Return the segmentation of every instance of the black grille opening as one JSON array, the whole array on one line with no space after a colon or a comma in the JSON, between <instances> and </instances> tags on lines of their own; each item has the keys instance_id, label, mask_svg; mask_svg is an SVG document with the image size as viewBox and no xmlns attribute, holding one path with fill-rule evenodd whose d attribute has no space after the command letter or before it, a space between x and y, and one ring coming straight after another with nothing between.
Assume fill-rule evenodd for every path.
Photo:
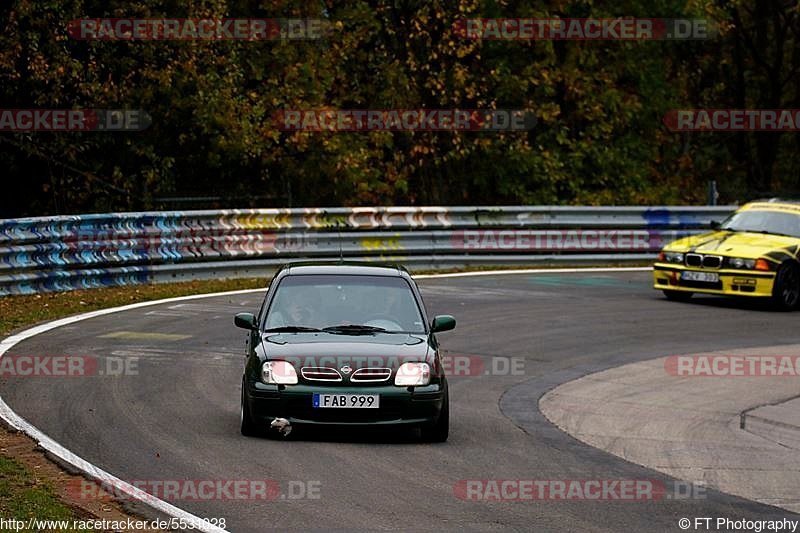
<instances>
[{"instance_id":1,"label":"black grille opening","mask_svg":"<svg viewBox=\"0 0 800 533\"><path fill-rule=\"evenodd\" d=\"M388 368L363 368L355 371L350 378L351 381L356 382L379 382L388 380L391 376L392 370Z\"/></svg>"},{"instance_id":2,"label":"black grille opening","mask_svg":"<svg viewBox=\"0 0 800 533\"><path fill-rule=\"evenodd\" d=\"M310 381L341 381L342 379L341 374L336 369L327 367L303 367L301 370L301 374L304 379Z\"/></svg>"}]
</instances>

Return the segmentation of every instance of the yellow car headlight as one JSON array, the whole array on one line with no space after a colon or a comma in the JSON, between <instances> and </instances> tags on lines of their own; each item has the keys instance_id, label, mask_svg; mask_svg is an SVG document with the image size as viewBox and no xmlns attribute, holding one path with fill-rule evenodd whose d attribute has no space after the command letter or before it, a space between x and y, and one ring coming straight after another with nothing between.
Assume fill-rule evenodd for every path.
<instances>
[{"instance_id":1,"label":"yellow car headlight","mask_svg":"<svg viewBox=\"0 0 800 533\"><path fill-rule=\"evenodd\" d=\"M728 258L728 264L731 268L738 269L742 269L753 270L756 265L756 260L752 259L740 258Z\"/></svg>"},{"instance_id":2,"label":"yellow car headlight","mask_svg":"<svg viewBox=\"0 0 800 533\"><path fill-rule=\"evenodd\" d=\"M679 252L665 252L663 250L659 256L659 260L663 262L671 263L676 264L683 264L684 260L684 254Z\"/></svg>"}]
</instances>

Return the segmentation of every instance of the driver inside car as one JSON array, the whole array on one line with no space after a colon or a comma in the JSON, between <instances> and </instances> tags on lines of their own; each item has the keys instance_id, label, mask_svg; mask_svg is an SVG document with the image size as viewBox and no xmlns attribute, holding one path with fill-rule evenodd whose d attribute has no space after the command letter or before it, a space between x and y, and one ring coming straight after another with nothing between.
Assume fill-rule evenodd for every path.
<instances>
[{"instance_id":1,"label":"driver inside car","mask_svg":"<svg viewBox=\"0 0 800 533\"><path fill-rule=\"evenodd\" d=\"M297 291L289 302L282 305L276 305L276 311L270 314L268 328L291 326L297 326L318 327L321 325L317 323L317 314L314 309L313 304L315 300L314 296L306 291Z\"/></svg>"}]
</instances>

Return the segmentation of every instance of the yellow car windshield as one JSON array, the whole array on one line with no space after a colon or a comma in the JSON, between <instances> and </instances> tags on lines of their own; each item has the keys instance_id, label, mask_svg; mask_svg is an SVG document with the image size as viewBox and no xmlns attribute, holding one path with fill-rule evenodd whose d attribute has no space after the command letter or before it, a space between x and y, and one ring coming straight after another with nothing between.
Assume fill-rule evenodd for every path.
<instances>
[{"instance_id":1,"label":"yellow car windshield","mask_svg":"<svg viewBox=\"0 0 800 533\"><path fill-rule=\"evenodd\" d=\"M720 229L738 232L750 232L789 236L797 238L800 238L800 215L775 211L763 210L747 210L735 213L720 225Z\"/></svg>"}]
</instances>

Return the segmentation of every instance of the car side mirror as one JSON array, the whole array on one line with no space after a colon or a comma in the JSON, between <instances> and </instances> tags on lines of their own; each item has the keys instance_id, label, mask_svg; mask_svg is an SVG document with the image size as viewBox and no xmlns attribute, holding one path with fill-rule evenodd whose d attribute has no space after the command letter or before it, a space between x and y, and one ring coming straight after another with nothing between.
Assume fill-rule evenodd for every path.
<instances>
[{"instance_id":1,"label":"car side mirror","mask_svg":"<svg viewBox=\"0 0 800 533\"><path fill-rule=\"evenodd\" d=\"M256 318L252 313L240 313L235 316L234 322L237 327L244 329L251 330L251 331L257 329Z\"/></svg>"},{"instance_id":2,"label":"car side mirror","mask_svg":"<svg viewBox=\"0 0 800 533\"><path fill-rule=\"evenodd\" d=\"M456 325L456 321L454 317L449 315L437 315L433 320L431 324L431 332L433 333L447 331L454 329Z\"/></svg>"},{"instance_id":3,"label":"car side mirror","mask_svg":"<svg viewBox=\"0 0 800 533\"><path fill-rule=\"evenodd\" d=\"M712 220L709 224L709 226L710 228L715 230L720 228L721 224L719 221L714 221Z\"/></svg>"}]
</instances>

